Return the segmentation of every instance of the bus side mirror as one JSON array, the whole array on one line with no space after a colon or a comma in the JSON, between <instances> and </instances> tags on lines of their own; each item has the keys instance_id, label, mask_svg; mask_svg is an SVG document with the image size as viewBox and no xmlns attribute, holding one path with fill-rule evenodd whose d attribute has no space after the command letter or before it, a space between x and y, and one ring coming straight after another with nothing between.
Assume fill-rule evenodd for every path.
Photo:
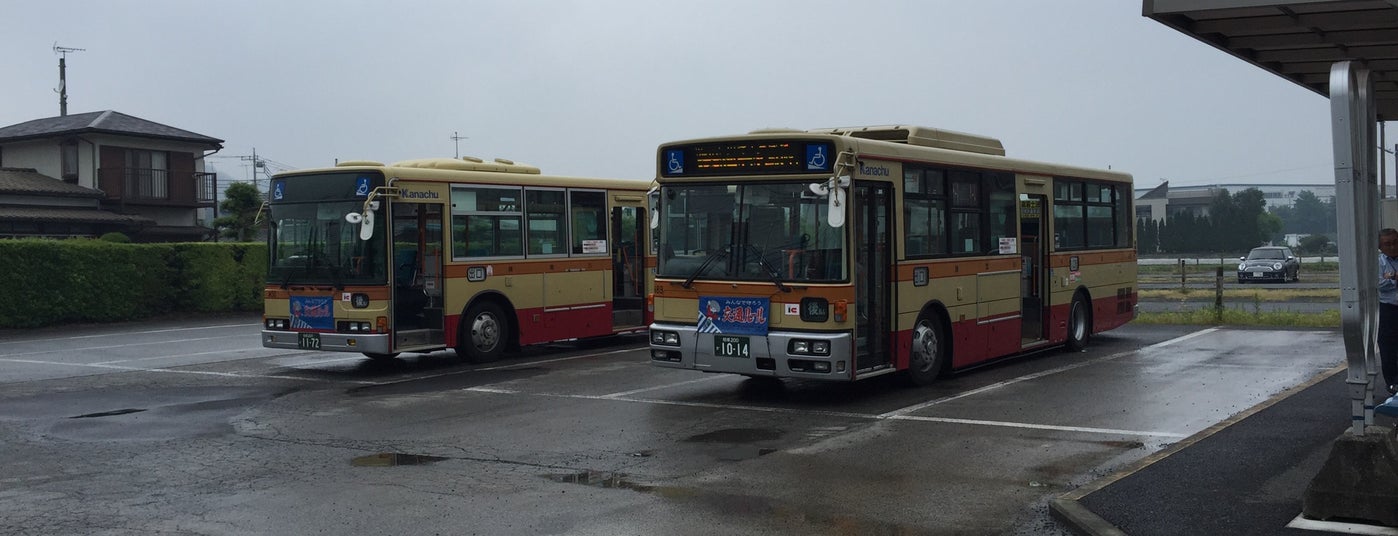
<instances>
[{"instance_id":1,"label":"bus side mirror","mask_svg":"<svg viewBox=\"0 0 1398 536\"><path fill-rule=\"evenodd\" d=\"M833 177L827 182L810 184L809 189L817 195L829 197L827 220L830 226L837 228L842 227L845 221L846 200L847 196L845 189L850 183L850 176Z\"/></svg>"},{"instance_id":2,"label":"bus side mirror","mask_svg":"<svg viewBox=\"0 0 1398 536\"><path fill-rule=\"evenodd\" d=\"M374 213L370 211L362 214L353 212L346 214L345 219L349 224L360 224L360 229L359 236L361 240L367 240L371 239L373 235Z\"/></svg>"},{"instance_id":3,"label":"bus side mirror","mask_svg":"<svg viewBox=\"0 0 1398 536\"><path fill-rule=\"evenodd\" d=\"M647 193L647 197L650 201L651 218L649 224L652 230L657 229L659 224L660 219L658 210L659 204L658 186L651 188Z\"/></svg>"},{"instance_id":4,"label":"bus side mirror","mask_svg":"<svg viewBox=\"0 0 1398 536\"><path fill-rule=\"evenodd\" d=\"M375 218L374 211L378 210L380 203L376 200L372 200L372 194L371 199L366 201L362 213L347 213L344 218L348 223L361 225L359 235L360 239L366 241L372 238L374 233L373 228Z\"/></svg>"}]
</instances>

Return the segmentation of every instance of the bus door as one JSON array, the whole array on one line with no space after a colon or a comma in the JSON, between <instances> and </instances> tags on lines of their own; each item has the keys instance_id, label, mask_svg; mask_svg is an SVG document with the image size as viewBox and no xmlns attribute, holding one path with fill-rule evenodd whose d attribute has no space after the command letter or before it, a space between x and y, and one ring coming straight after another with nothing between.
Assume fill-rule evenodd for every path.
<instances>
[{"instance_id":1,"label":"bus door","mask_svg":"<svg viewBox=\"0 0 1398 536\"><path fill-rule=\"evenodd\" d=\"M1046 274L1047 242L1041 237L1044 230L1044 210L1047 205L1045 196L1034 194L1021 194L1019 198L1021 274L1022 318L1022 346L1045 339L1044 325L1048 306L1044 289Z\"/></svg>"},{"instance_id":2,"label":"bus door","mask_svg":"<svg viewBox=\"0 0 1398 536\"><path fill-rule=\"evenodd\" d=\"M445 342L443 306L442 248L443 210L440 204L395 202L392 207L393 297L394 350L426 345L442 346Z\"/></svg>"},{"instance_id":3,"label":"bus door","mask_svg":"<svg viewBox=\"0 0 1398 536\"><path fill-rule=\"evenodd\" d=\"M615 245L612 250L612 308L613 330L643 325L644 286L643 227L647 220L641 207L613 207L611 227L613 234L610 242Z\"/></svg>"},{"instance_id":4,"label":"bus door","mask_svg":"<svg viewBox=\"0 0 1398 536\"><path fill-rule=\"evenodd\" d=\"M890 213L892 202L891 186L886 183L856 181L854 188L854 217L851 223L854 227L854 258L852 278L855 283L856 302L855 307L856 321L854 370L858 373L882 369L891 365L890 339L892 335L890 320L895 317L890 281L892 253L891 249Z\"/></svg>"}]
</instances>

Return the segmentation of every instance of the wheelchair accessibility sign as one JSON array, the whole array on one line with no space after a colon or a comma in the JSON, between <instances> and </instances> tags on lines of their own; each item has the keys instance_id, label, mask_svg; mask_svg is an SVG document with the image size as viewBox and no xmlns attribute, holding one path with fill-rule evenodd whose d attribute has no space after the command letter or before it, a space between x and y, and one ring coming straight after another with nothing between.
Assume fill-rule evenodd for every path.
<instances>
[{"instance_id":1,"label":"wheelchair accessibility sign","mask_svg":"<svg viewBox=\"0 0 1398 536\"><path fill-rule=\"evenodd\" d=\"M357 184L355 194L356 197L367 197L370 190L370 177L366 176L361 176L357 178Z\"/></svg>"}]
</instances>

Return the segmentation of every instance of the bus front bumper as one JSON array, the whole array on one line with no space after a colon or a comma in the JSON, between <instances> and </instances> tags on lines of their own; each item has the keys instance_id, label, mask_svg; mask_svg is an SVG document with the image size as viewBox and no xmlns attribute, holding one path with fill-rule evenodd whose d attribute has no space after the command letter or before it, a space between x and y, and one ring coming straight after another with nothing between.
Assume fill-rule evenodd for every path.
<instances>
[{"instance_id":1,"label":"bus front bumper","mask_svg":"<svg viewBox=\"0 0 1398 536\"><path fill-rule=\"evenodd\" d=\"M263 329L261 333L264 347L273 348L298 349L312 351L331 351L391 354L391 336L387 334L310 333Z\"/></svg>"},{"instance_id":2,"label":"bus front bumper","mask_svg":"<svg viewBox=\"0 0 1398 536\"><path fill-rule=\"evenodd\" d=\"M848 381L854 377L852 368L853 342L850 332L830 332L826 333L770 331L765 335L749 335L727 336L722 334L700 333L695 326L689 325L655 323L650 326L650 333L674 333L679 345L656 344L653 334L650 345L652 365L661 367L758 376L783 377L839 381ZM825 355L799 354L791 351L799 340L808 343L823 342L829 346ZM719 337L725 337L729 341L738 340L743 351L729 353L746 355L719 355L719 347L725 346Z\"/></svg>"}]
</instances>

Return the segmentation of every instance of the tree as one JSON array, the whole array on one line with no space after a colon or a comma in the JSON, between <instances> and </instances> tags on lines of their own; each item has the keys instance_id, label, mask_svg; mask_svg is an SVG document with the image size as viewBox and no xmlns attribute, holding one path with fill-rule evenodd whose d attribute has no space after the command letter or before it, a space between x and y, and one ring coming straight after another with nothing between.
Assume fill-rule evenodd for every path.
<instances>
[{"instance_id":1,"label":"tree","mask_svg":"<svg viewBox=\"0 0 1398 536\"><path fill-rule=\"evenodd\" d=\"M1265 196L1262 191L1256 188L1248 188L1234 195L1235 215L1236 234L1229 233L1230 236L1235 236L1236 240L1229 244L1229 250L1245 251L1269 241L1272 235L1281 228L1280 220L1269 215L1266 210Z\"/></svg>"},{"instance_id":2,"label":"tree","mask_svg":"<svg viewBox=\"0 0 1398 536\"><path fill-rule=\"evenodd\" d=\"M1334 203L1321 201L1313 192L1306 190L1298 194L1292 206L1292 213L1296 221L1294 225L1289 225L1287 229L1299 234L1310 234L1333 233L1335 229L1336 218Z\"/></svg>"},{"instance_id":3,"label":"tree","mask_svg":"<svg viewBox=\"0 0 1398 536\"><path fill-rule=\"evenodd\" d=\"M1323 254L1328 252L1330 241L1328 237L1322 234L1314 234L1301 238L1298 244L1298 249L1301 253L1310 254Z\"/></svg>"},{"instance_id":4,"label":"tree","mask_svg":"<svg viewBox=\"0 0 1398 536\"><path fill-rule=\"evenodd\" d=\"M223 237L243 241L250 240L257 227L254 222L263 201L261 192L253 184L241 182L234 182L225 191L225 200L219 204L219 209L224 215L215 219L213 224Z\"/></svg>"}]
</instances>

